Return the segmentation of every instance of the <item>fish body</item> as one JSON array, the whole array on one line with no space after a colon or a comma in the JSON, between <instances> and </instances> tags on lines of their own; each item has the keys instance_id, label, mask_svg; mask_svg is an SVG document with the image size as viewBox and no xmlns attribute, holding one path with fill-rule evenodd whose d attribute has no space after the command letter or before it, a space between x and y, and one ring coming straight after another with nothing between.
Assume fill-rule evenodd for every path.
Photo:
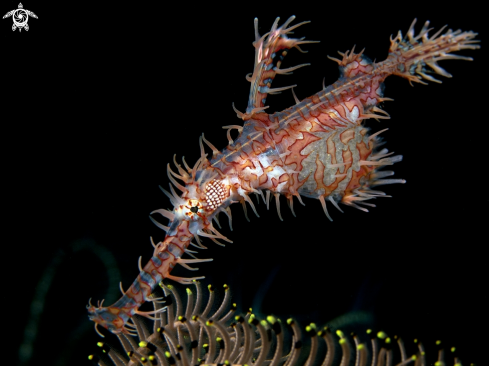
<instances>
[{"instance_id":1,"label":"fish body","mask_svg":"<svg viewBox=\"0 0 489 366\"><path fill-rule=\"evenodd\" d=\"M337 82L300 101L294 96L297 104L280 112L267 114L265 105L268 94L280 93L295 86L271 89L271 83L277 74L287 74L304 65L284 69L280 68L282 60L290 49L312 42L287 37L293 30L306 22L290 26L295 17L291 17L279 28L277 19L269 32L261 37L258 32L258 24L255 18L255 68L246 78L251 84L249 99L245 113L234 109L244 125L227 125L229 145L220 151L202 135L200 142L201 156L192 168L182 161L183 166L175 160L176 172L168 166L168 177L171 182L169 191L162 189L173 205L173 211L161 209L151 213L160 215L169 221L167 226L150 216L151 220L167 233L165 239L154 245L154 254L130 287L116 303L107 307L88 305L89 319L115 333L134 334L135 325L130 321L134 314L150 317L163 309L143 313L137 309L146 301L154 301L151 294L156 286L165 278L188 284L203 277L184 278L172 276L170 271L178 264L191 269L189 264L212 260L195 258L188 246L204 247L199 239L206 237L220 244L219 240L231 242L216 230L213 224L220 212L227 215L231 224L230 204L241 202L246 212L246 203L258 214L249 194L259 194L268 206L272 194L280 218L280 195L285 196L292 211L295 197L302 204L302 196L318 199L327 217L331 220L326 203L341 211L339 203L367 211L372 199L387 196L376 186L406 182L401 179L392 179L393 172L381 169L402 160L402 156L389 153L387 149L378 149L383 144L379 136L385 129L372 134L363 122L371 118L388 119L389 115L379 107L385 102L383 81L390 75L402 76L412 82L437 81L431 74L452 77L436 63L446 59L471 59L450 53L466 49L477 49L476 33L449 30L442 34L442 30L430 37L427 21L418 35L414 34L414 21L404 38L401 33L392 39L388 57L385 61L374 63L361 52L352 51L341 53L342 59L330 58L339 64L340 76ZM229 132L236 128L240 135L234 141ZM205 152L204 143L212 150L211 156ZM183 259L184 254L190 255L193 259Z\"/></svg>"}]
</instances>

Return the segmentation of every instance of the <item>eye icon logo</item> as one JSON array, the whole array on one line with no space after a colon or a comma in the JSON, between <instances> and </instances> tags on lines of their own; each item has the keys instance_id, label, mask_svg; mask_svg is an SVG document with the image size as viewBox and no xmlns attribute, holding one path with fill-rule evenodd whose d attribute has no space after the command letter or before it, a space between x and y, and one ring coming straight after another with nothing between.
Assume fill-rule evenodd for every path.
<instances>
[{"instance_id":1,"label":"eye icon logo","mask_svg":"<svg viewBox=\"0 0 489 366\"><path fill-rule=\"evenodd\" d=\"M27 23L30 16L37 19L38 17L32 12L23 8L23 4L19 3L18 8L11 11L4 15L3 18L4 19L8 17L12 16L13 20L12 30L14 31L18 28L20 33L23 27L27 32L29 29L29 27Z\"/></svg>"}]
</instances>

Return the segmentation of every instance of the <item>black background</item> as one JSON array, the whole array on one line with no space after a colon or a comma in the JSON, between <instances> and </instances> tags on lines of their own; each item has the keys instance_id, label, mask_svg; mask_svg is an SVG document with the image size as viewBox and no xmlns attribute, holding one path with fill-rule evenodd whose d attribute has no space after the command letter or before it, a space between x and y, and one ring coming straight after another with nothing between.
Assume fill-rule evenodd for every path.
<instances>
[{"instance_id":1,"label":"black background","mask_svg":"<svg viewBox=\"0 0 489 366\"><path fill-rule=\"evenodd\" d=\"M337 79L337 66L326 58L355 45L373 59L382 60L387 56L390 35L408 28L413 18L418 17L418 30L427 18L437 31L442 25L479 32L481 41L486 31L482 10L466 2L453 8L398 2L355 5L335 2L298 3L290 7L280 4L230 3L226 6L143 2L47 6L31 1L22 4L40 18L29 20L30 31L11 31L12 19L0 21L2 89L1 143L3 200L3 334L9 336L2 357L19 364L19 345L33 334L32 353L23 364L88 365L87 355L96 351L98 338L84 308L89 298L114 300L118 275L126 289L138 274L137 259L148 260L152 253L149 236L162 240L165 235L150 223L147 215L154 209L171 207L157 185L167 186L166 167L174 153L192 163L199 157L198 138L202 132L218 149L228 144L221 126L240 123L230 105L245 110L249 87L244 77L253 67L253 18L260 18L260 33L268 31L277 15L284 21L294 13L298 22L312 20L294 35L322 42L302 47L309 53L289 52L283 68L310 61L312 66L296 71L293 76L278 76L273 87L297 84L296 93L300 99L319 91L324 76L328 85ZM224 282L232 286L235 301L244 309L260 306L262 315L295 316L304 325L313 320L320 325L350 311L367 311L374 315L369 326L403 336L409 342L415 337L422 339L433 356L436 352L435 340L441 339L447 347L455 346L463 362L482 365L486 344L481 332L487 333L487 272L486 268L487 224L487 74L483 66L486 48L461 53L474 57L474 61L445 61L440 64L455 77L436 84L411 86L401 78L387 79L385 95L396 100L384 105L392 120L367 123L375 130L386 128L386 147L406 157L394 167L396 177L408 180L406 185L386 186L384 190L394 198L379 198L368 214L346 207L344 215L329 207L335 222L328 222L318 202L305 198L305 208L295 202L296 219L282 200L283 223L261 203L258 218L250 211L248 224L240 207L233 207L233 233L222 217L223 233L235 241L222 249L209 242L209 249L200 256L215 258L212 263L202 264L197 274L220 287ZM294 103L289 91L267 98L271 112L283 109ZM3 1L2 14L18 7L15 1ZM36 293L42 294L42 304L36 301ZM113 255L96 256L105 250ZM190 275L183 269L176 274Z\"/></svg>"}]
</instances>

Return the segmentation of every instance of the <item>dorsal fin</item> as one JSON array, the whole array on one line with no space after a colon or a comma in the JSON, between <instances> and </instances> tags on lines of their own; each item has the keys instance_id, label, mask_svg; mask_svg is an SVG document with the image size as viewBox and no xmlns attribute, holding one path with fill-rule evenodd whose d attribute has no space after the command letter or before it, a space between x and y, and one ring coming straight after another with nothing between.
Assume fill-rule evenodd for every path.
<instances>
[{"instance_id":1,"label":"dorsal fin","mask_svg":"<svg viewBox=\"0 0 489 366\"><path fill-rule=\"evenodd\" d=\"M279 73L285 74L294 70L299 67L309 65L305 64L285 69L280 69L280 65L288 50L294 47L303 52L298 45L309 43L317 43L317 41L307 41L302 39L296 39L288 38L286 35L296 28L309 22L303 22L287 28L291 22L296 18L292 15L282 26L277 27L280 17L276 19L270 31L261 37L258 32L258 19L255 17L255 41L253 44L255 48L255 64L253 73L247 75L247 80L251 82L251 85L247 109L242 118L249 119L254 113L259 112L264 109L266 98L268 94L278 93L291 87L271 89L271 84L276 74Z\"/></svg>"}]
</instances>

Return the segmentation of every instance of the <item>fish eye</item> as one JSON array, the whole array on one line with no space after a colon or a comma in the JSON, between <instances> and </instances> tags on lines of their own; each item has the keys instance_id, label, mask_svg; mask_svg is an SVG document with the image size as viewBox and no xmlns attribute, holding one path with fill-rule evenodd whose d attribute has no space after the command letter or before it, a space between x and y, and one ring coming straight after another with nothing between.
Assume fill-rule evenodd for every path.
<instances>
[{"instance_id":1,"label":"fish eye","mask_svg":"<svg viewBox=\"0 0 489 366\"><path fill-rule=\"evenodd\" d=\"M194 206L190 208L190 211L194 213L197 213L198 211L198 207L196 206Z\"/></svg>"}]
</instances>

